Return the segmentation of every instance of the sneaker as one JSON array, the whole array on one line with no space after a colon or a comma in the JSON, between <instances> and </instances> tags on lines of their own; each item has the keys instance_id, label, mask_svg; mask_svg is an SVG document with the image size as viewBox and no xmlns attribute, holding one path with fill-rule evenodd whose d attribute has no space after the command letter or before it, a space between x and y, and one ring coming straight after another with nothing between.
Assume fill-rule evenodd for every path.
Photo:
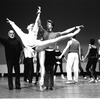
<instances>
[{"instance_id":1,"label":"sneaker","mask_svg":"<svg viewBox=\"0 0 100 100\"><path fill-rule=\"evenodd\" d=\"M63 74L62 76L61 74L61 78L63 79L66 79Z\"/></svg>"},{"instance_id":2,"label":"sneaker","mask_svg":"<svg viewBox=\"0 0 100 100\"><path fill-rule=\"evenodd\" d=\"M95 82L95 81L92 77L89 82L91 82L89 83Z\"/></svg>"},{"instance_id":3,"label":"sneaker","mask_svg":"<svg viewBox=\"0 0 100 100\"><path fill-rule=\"evenodd\" d=\"M98 76L97 79L98 80L99 80Z\"/></svg>"},{"instance_id":4,"label":"sneaker","mask_svg":"<svg viewBox=\"0 0 100 100\"><path fill-rule=\"evenodd\" d=\"M96 80L93 82L97 83L99 81Z\"/></svg>"},{"instance_id":5,"label":"sneaker","mask_svg":"<svg viewBox=\"0 0 100 100\"><path fill-rule=\"evenodd\" d=\"M28 82L29 82L28 78L27 81Z\"/></svg>"},{"instance_id":6,"label":"sneaker","mask_svg":"<svg viewBox=\"0 0 100 100\"><path fill-rule=\"evenodd\" d=\"M84 77L85 81L87 78L88 77Z\"/></svg>"}]
</instances>

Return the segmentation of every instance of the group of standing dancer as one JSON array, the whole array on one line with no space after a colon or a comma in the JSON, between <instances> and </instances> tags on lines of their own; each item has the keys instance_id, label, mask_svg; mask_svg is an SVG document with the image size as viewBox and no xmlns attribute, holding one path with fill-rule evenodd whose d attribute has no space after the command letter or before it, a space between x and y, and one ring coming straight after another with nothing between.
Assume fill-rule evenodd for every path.
<instances>
[{"instance_id":1,"label":"group of standing dancer","mask_svg":"<svg viewBox=\"0 0 100 100\"><path fill-rule=\"evenodd\" d=\"M47 30L43 29L42 25L41 24L40 17L41 11L41 7L39 7L37 13L37 17L34 24L33 23L27 26L28 33L24 33L15 23L7 18L7 22L11 25L14 31L11 31L10 31L8 35L9 37L9 41L3 42L3 41L1 38L0 41L3 45L4 43L6 53L8 72L8 85L10 90L14 90L13 89L12 70L14 65L15 75L16 73L15 83L16 89L21 89L20 84L20 72L19 61L20 55L22 48L24 51L25 57L27 62L31 62L31 68L33 67L32 64L33 66L32 58L34 57L34 53L37 52L38 54L39 62L41 71L41 75L39 83L40 89L42 91L46 89L54 90L54 73L53 68L55 64L55 50L58 42L67 38L71 38L61 55L58 57L56 58L61 59L64 54L68 48L70 49L69 51L67 63L68 64L66 65L71 67L66 69L68 73L67 77L70 82L72 79L70 71L73 63L74 61L74 70L75 74L74 78L74 82L78 82L78 67L80 51L80 43L76 40L74 36L80 32L82 26L84 25L78 26L76 26L61 32L53 32L54 25L53 21L49 20L47 20ZM30 78L26 77L25 80L25 82L28 78L30 83L32 82L32 78L31 74L33 69L30 69L27 74L29 74ZM17 44L17 39L15 42L15 36L14 32L15 31L16 32L19 37L20 37L21 41L20 43L18 42ZM17 47L21 45L23 46L19 47ZM40 37L40 38L37 37L41 36ZM12 51L10 51L11 48ZM11 59L9 58L12 57ZM9 53L8 51L9 50ZM28 58L30 59L27 59Z\"/></svg>"}]
</instances>

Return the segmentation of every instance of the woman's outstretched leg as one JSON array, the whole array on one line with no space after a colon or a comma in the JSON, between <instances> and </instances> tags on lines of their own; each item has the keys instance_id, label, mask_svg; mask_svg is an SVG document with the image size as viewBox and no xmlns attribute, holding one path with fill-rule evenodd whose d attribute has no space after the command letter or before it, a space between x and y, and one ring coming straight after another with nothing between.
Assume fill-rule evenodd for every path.
<instances>
[{"instance_id":1,"label":"woman's outstretched leg","mask_svg":"<svg viewBox=\"0 0 100 100\"><path fill-rule=\"evenodd\" d=\"M60 36L56 38L48 40L38 42L38 44L35 50L40 51L44 49L50 45L54 43L58 42L67 38L72 37L80 32L81 29L79 27L75 32L67 34L67 35Z\"/></svg>"}]
</instances>

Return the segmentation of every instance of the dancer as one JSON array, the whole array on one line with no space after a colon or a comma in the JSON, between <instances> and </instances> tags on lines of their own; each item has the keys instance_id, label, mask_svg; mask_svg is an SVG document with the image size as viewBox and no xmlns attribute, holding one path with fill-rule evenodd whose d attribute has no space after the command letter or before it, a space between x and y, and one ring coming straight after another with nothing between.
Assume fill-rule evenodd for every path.
<instances>
[{"instance_id":1,"label":"dancer","mask_svg":"<svg viewBox=\"0 0 100 100\"><path fill-rule=\"evenodd\" d=\"M33 62L34 56L34 51L33 51L29 49L24 47L23 51L24 53L24 81L27 82L29 81L29 83L33 83L32 82L34 71L34 66Z\"/></svg>"},{"instance_id":2,"label":"dancer","mask_svg":"<svg viewBox=\"0 0 100 100\"><path fill-rule=\"evenodd\" d=\"M78 67L79 69L78 65L79 67L80 52L80 42L79 44L78 40L76 40L76 36L69 38L72 39L68 41L67 45L60 56L59 55L59 59L63 57L62 56L67 52L65 51L69 49L68 55L66 68L67 74L67 80L69 80L65 83L78 83ZM72 67L74 72L74 76L72 79Z\"/></svg>"},{"instance_id":3,"label":"dancer","mask_svg":"<svg viewBox=\"0 0 100 100\"><path fill-rule=\"evenodd\" d=\"M85 60L88 56L88 61L86 66L86 70L90 78L90 81L88 82L97 82L97 77L96 70L96 66L98 58L98 51L96 46L95 45L95 39L90 39L90 43L88 49L88 50L83 60L84 62ZM92 72L89 70L91 70L92 67L93 75Z\"/></svg>"},{"instance_id":4,"label":"dancer","mask_svg":"<svg viewBox=\"0 0 100 100\"><path fill-rule=\"evenodd\" d=\"M47 88L46 89L54 90L54 86L53 75L53 67L55 63L55 50L56 44L52 44L54 45L47 46L49 47L45 49L46 53L45 60L45 71L44 86L45 88L43 89ZM51 38L51 40L55 38L60 35L63 35L58 32L53 32L54 25L52 21L51 20L47 20L47 31L45 31L44 35L44 39L48 40L46 39L50 40ZM76 28L79 28L74 32L79 32L80 31L80 27L82 26L77 26ZM70 31L75 28L71 28L72 29L68 29L67 32L70 30Z\"/></svg>"},{"instance_id":5,"label":"dancer","mask_svg":"<svg viewBox=\"0 0 100 100\"><path fill-rule=\"evenodd\" d=\"M55 57L56 61L55 62L54 75L54 81L56 78L56 74L57 68L59 65L61 76L62 79L67 79L64 77L63 70L63 65L62 67L63 63L62 60L64 57L65 61L67 61L65 57L64 56L60 59L58 59L58 56L62 55L61 54L61 50L60 52L59 46L57 46L55 52Z\"/></svg>"},{"instance_id":6,"label":"dancer","mask_svg":"<svg viewBox=\"0 0 100 100\"><path fill-rule=\"evenodd\" d=\"M45 64L45 50L40 50L42 51L37 52L37 67L36 76L36 80L35 84L37 84L39 78L39 83L40 91L44 90L43 89L42 86L44 85L44 81L45 69L44 62ZM39 30L37 36L37 40L39 40L43 41L44 39L43 34L44 36L44 31L41 24L41 22L39 19ZM40 80L39 77L39 70L40 72Z\"/></svg>"},{"instance_id":7,"label":"dancer","mask_svg":"<svg viewBox=\"0 0 100 100\"><path fill-rule=\"evenodd\" d=\"M9 90L13 90L14 87L13 82L13 74L12 76L13 71L13 67L14 67L15 75L15 88L17 89L21 89L20 82L20 67L19 62L20 56L22 49L22 45L21 41L19 41L16 37L15 39L15 34L13 30L10 30L8 33L8 37L10 38L6 39L0 37L0 43L2 43L4 45L5 49L6 60L7 64L8 74L8 84Z\"/></svg>"},{"instance_id":8,"label":"dancer","mask_svg":"<svg viewBox=\"0 0 100 100\"><path fill-rule=\"evenodd\" d=\"M53 32L54 25L53 21L49 20L47 20L47 30L43 29L43 28L41 24L41 20L39 20L39 29L40 31L38 33L38 39L40 36L40 39L44 41L44 40L48 40L52 38L52 39L65 34L64 32L59 33L61 32ZM45 61L45 51L46 51L46 56L48 52L53 53L51 52L55 50L55 45L54 43L54 47L50 46L46 48L44 52L43 50L40 52L39 53L40 56L38 57L41 62L40 63L41 72L40 83L39 81L40 85L40 89L41 91L45 90L43 89L45 85L45 83L43 86L44 80L44 76L46 67L45 68L44 70L44 67L44 61L45 63L45 64L49 62L48 61L51 59L54 59L55 58L51 53L52 57L53 58L49 58L49 56L47 61L47 56ZM68 30L67 28L66 33L72 32L71 31L75 30L75 27L69 29ZM53 63L51 60L50 65ZM80 27L82 26L78 26L76 27ZM52 68L51 71L52 72L53 72ZM46 65L45 66L47 66L48 66L48 64ZM48 51L49 48L50 51ZM50 67L53 68L53 66ZM46 77L47 75L48 74L45 75ZM51 77L53 75L52 73ZM48 67L47 68L48 71Z\"/></svg>"}]
</instances>

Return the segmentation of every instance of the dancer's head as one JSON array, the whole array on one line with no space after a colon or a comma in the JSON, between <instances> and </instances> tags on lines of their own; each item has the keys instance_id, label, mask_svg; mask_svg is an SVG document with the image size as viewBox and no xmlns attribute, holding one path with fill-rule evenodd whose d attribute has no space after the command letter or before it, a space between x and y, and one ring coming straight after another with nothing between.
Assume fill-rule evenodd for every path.
<instances>
[{"instance_id":1,"label":"dancer's head","mask_svg":"<svg viewBox=\"0 0 100 100\"><path fill-rule=\"evenodd\" d=\"M15 37L15 34L13 30L10 30L8 33L8 37L12 39Z\"/></svg>"},{"instance_id":2,"label":"dancer's head","mask_svg":"<svg viewBox=\"0 0 100 100\"><path fill-rule=\"evenodd\" d=\"M98 39L98 44L100 44L100 39Z\"/></svg>"},{"instance_id":3,"label":"dancer's head","mask_svg":"<svg viewBox=\"0 0 100 100\"><path fill-rule=\"evenodd\" d=\"M34 23L32 23L28 25L27 28L28 31L32 31L34 26Z\"/></svg>"},{"instance_id":4,"label":"dancer's head","mask_svg":"<svg viewBox=\"0 0 100 100\"><path fill-rule=\"evenodd\" d=\"M54 22L51 20L47 20L47 30L50 31L51 29L51 32L54 27Z\"/></svg>"},{"instance_id":5,"label":"dancer's head","mask_svg":"<svg viewBox=\"0 0 100 100\"><path fill-rule=\"evenodd\" d=\"M95 39L90 39L90 44L93 45L95 44Z\"/></svg>"}]
</instances>

